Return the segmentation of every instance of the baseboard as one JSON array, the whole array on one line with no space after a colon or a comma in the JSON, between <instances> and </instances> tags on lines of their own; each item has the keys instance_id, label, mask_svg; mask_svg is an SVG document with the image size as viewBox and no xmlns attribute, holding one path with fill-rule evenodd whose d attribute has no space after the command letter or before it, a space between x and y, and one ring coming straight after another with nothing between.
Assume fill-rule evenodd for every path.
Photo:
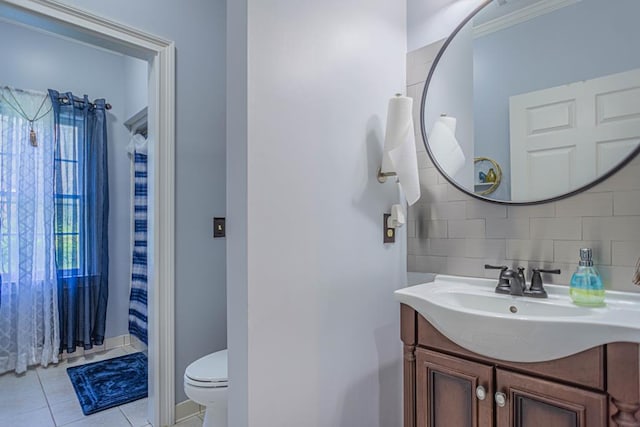
<instances>
[{"instance_id":1,"label":"baseboard","mask_svg":"<svg viewBox=\"0 0 640 427\"><path fill-rule=\"evenodd\" d=\"M176 423L177 423L193 416L199 414L204 411L204 407L202 407L196 403L190 400L188 400L178 403L175 407L175 413Z\"/></svg>"},{"instance_id":2,"label":"baseboard","mask_svg":"<svg viewBox=\"0 0 640 427\"><path fill-rule=\"evenodd\" d=\"M113 349L124 346L133 345L133 339L138 339L128 334L118 336L104 339L103 345L95 346L89 350L85 350L81 348L76 348L76 351L72 353L63 352L59 357L60 361L71 359L88 355ZM139 349L139 348L134 346L134 348ZM145 344L141 343L139 344L143 345Z\"/></svg>"},{"instance_id":3,"label":"baseboard","mask_svg":"<svg viewBox=\"0 0 640 427\"><path fill-rule=\"evenodd\" d=\"M129 344L127 345L131 345L134 348L139 351L147 351L148 347L146 344L133 335L129 335Z\"/></svg>"}]
</instances>

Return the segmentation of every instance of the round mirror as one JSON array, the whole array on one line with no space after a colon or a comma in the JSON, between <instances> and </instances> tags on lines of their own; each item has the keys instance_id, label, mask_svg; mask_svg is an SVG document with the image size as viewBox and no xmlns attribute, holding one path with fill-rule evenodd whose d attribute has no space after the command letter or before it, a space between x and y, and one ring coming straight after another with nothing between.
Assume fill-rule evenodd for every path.
<instances>
[{"instance_id":1,"label":"round mirror","mask_svg":"<svg viewBox=\"0 0 640 427\"><path fill-rule=\"evenodd\" d=\"M423 137L431 159L448 181L463 191L480 199L509 204L533 204L559 199L587 189L609 177L632 159L640 150L640 28L636 19L640 16L640 0L495 0L486 2L460 25L444 44L429 73L422 99L421 124Z\"/></svg>"}]
</instances>

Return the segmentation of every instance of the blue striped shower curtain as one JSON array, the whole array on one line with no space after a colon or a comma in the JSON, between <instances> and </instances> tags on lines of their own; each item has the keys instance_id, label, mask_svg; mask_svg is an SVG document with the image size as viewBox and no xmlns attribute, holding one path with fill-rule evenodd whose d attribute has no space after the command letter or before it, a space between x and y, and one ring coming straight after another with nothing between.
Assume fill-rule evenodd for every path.
<instances>
[{"instance_id":1,"label":"blue striped shower curtain","mask_svg":"<svg viewBox=\"0 0 640 427\"><path fill-rule=\"evenodd\" d=\"M147 226L148 222L147 211L148 194L147 175L147 158L146 149L139 149L141 145L146 148L146 142L141 135L135 135L132 149L134 167L133 230L134 228L133 239L131 281L129 317L129 332L146 344L148 343L147 306L147 286L148 282L147 269Z\"/></svg>"}]
</instances>

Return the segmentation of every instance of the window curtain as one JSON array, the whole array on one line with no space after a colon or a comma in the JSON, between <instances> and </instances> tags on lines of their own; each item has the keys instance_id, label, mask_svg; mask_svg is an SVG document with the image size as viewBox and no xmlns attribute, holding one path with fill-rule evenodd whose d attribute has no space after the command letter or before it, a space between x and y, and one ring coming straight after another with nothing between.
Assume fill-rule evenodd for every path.
<instances>
[{"instance_id":1,"label":"window curtain","mask_svg":"<svg viewBox=\"0 0 640 427\"><path fill-rule=\"evenodd\" d=\"M108 215L109 207L107 161L107 137L105 103L104 98L90 103L86 95L82 98L74 97L72 93L60 93L54 90L48 90L54 111L55 146L54 179L56 200L54 221L56 237L56 257L61 351L74 352L77 346L87 349L103 344L104 339L108 291Z\"/></svg>"},{"instance_id":2,"label":"window curtain","mask_svg":"<svg viewBox=\"0 0 640 427\"><path fill-rule=\"evenodd\" d=\"M51 108L47 94L6 88L1 88L0 95L0 274L2 278L0 289L1 298L0 311L0 373L14 370L18 373L25 372L28 365L57 363L59 346L57 287L54 246L54 157L53 118L50 112L32 124L21 115L20 107L28 118L34 118L40 105L43 113ZM30 135L32 128L37 138L37 147L30 142Z\"/></svg>"}]
</instances>

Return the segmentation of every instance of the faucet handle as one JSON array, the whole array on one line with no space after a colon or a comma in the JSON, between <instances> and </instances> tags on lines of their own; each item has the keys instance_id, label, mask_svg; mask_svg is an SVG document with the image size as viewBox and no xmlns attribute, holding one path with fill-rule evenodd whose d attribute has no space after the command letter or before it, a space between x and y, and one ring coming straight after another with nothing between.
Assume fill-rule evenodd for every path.
<instances>
[{"instance_id":1,"label":"faucet handle","mask_svg":"<svg viewBox=\"0 0 640 427\"><path fill-rule=\"evenodd\" d=\"M486 264L484 266L485 269L494 269L498 270L505 271L508 269L508 266L503 265L501 266L497 266Z\"/></svg>"},{"instance_id":2,"label":"faucet handle","mask_svg":"<svg viewBox=\"0 0 640 427\"><path fill-rule=\"evenodd\" d=\"M496 289L496 292L501 293L510 293L510 285L509 280L502 275L508 270L508 266L503 265L501 266L497 266L485 264L484 268L487 269L501 270L499 275L498 282Z\"/></svg>"},{"instance_id":3,"label":"faucet handle","mask_svg":"<svg viewBox=\"0 0 640 427\"><path fill-rule=\"evenodd\" d=\"M532 273L531 285L527 295L534 297L541 298L546 298L547 294L544 288L541 273L557 274L561 274L561 269L552 269L554 270L547 269L533 268Z\"/></svg>"},{"instance_id":4,"label":"faucet handle","mask_svg":"<svg viewBox=\"0 0 640 427\"><path fill-rule=\"evenodd\" d=\"M542 273L557 274L561 274L561 270L559 269L532 269L533 273Z\"/></svg>"}]
</instances>

